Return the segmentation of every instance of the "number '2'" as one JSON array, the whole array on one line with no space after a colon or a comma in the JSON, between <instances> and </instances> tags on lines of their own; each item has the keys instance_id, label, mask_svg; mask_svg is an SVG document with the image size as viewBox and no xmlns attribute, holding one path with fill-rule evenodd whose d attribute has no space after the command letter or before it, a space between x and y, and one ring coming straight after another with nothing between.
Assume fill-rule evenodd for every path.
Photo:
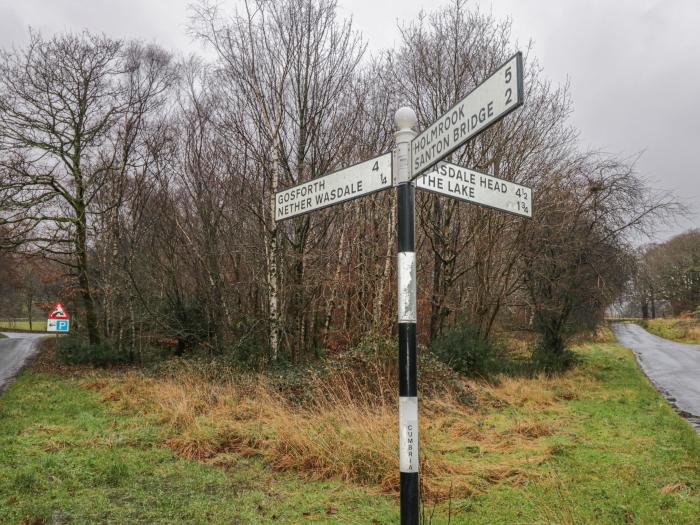
<instances>
[{"instance_id":1,"label":"number '2'","mask_svg":"<svg viewBox=\"0 0 700 525\"><path fill-rule=\"evenodd\" d=\"M510 83L512 78L512 76L511 67L508 67L505 71L505 79L506 83ZM508 88L505 93L506 100L506 104L510 104L512 101L512 89Z\"/></svg>"}]
</instances>

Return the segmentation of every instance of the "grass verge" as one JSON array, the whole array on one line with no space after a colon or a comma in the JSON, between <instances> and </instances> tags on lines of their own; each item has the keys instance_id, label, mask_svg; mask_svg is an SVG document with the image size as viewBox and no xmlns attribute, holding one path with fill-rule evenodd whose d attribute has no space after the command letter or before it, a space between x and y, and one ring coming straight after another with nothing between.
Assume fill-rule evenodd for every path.
<instances>
[{"instance_id":1,"label":"grass verge","mask_svg":"<svg viewBox=\"0 0 700 525\"><path fill-rule=\"evenodd\" d=\"M154 378L136 372L40 373L28 370L0 401L0 522L16 523L33 519L71 522L190 523L397 523L396 403L347 395L353 391L335 380L310 385L314 401L301 408L282 397L263 378L247 379L222 373L215 383L201 370L184 366ZM421 403L421 446L425 509L435 523L655 523L693 524L700 522L700 440L690 426L672 411L638 370L630 352L616 344L600 343L579 346L580 367L559 377L501 378L496 382L470 381L477 403L464 404L444 393Z\"/></svg>"},{"instance_id":2,"label":"grass verge","mask_svg":"<svg viewBox=\"0 0 700 525\"><path fill-rule=\"evenodd\" d=\"M337 481L308 482L291 475L271 471L259 459L239 456L229 460L224 468L183 459L162 444L160 425L155 419L138 414L117 413L93 392L83 388L78 380L64 376L27 371L0 400L0 524L89 523L295 523L324 522L330 517L341 519L352 516L356 523L371 523L373 518L389 524L397 519L392 499L360 487L347 486Z\"/></svg>"},{"instance_id":3,"label":"grass verge","mask_svg":"<svg viewBox=\"0 0 700 525\"><path fill-rule=\"evenodd\" d=\"M668 339L683 343L692 344L700 344L700 320L692 319L685 320L683 319L663 318L643 320L638 323L650 332L658 336Z\"/></svg>"},{"instance_id":4,"label":"grass verge","mask_svg":"<svg viewBox=\"0 0 700 525\"><path fill-rule=\"evenodd\" d=\"M0 330L10 330L40 332L46 332L46 320L37 319L32 321L31 328L28 320L0 320Z\"/></svg>"}]
</instances>

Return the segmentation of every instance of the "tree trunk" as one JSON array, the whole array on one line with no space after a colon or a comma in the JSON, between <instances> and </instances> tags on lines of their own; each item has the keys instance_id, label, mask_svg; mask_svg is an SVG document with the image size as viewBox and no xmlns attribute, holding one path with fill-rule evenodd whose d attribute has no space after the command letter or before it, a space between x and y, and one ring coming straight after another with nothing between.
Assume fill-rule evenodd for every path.
<instances>
[{"instance_id":1,"label":"tree trunk","mask_svg":"<svg viewBox=\"0 0 700 525\"><path fill-rule=\"evenodd\" d=\"M91 345L96 345L101 343L95 306L90 287L88 272L87 247L86 230L87 230L85 209L82 203L82 186L78 184L79 198L79 202L76 206L77 215L76 228L76 259L78 275L78 280L80 288L80 293L85 311L85 321L88 334L88 340Z\"/></svg>"},{"instance_id":2,"label":"tree trunk","mask_svg":"<svg viewBox=\"0 0 700 525\"><path fill-rule=\"evenodd\" d=\"M269 203L270 205L270 225L266 241L266 249L267 277L269 293L268 294L268 303L269 343L272 361L277 361L280 341L279 285L278 252L278 231L275 219L275 195L277 191L278 181L278 169L277 150L273 155L271 183Z\"/></svg>"},{"instance_id":3,"label":"tree trunk","mask_svg":"<svg viewBox=\"0 0 700 525\"><path fill-rule=\"evenodd\" d=\"M649 317L649 306L647 301L642 299L641 304L641 308L642 318L644 319L648 319Z\"/></svg>"},{"instance_id":4,"label":"tree trunk","mask_svg":"<svg viewBox=\"0 0 700 525\"><path fill-rule=\"evenodd\" d=\"M392 258L391 256L395 241L396 206L392 196L390 204L390 213L387 230L387 234L385 250L385 259L379 283L375 292L375 298L373 308L372 330L376 333L381 333L381 325L383 318L383 303L385 291L388 282L391 269Z\"/></svg>"},{"instance_id":5,"label":"tree trunk","mask_svg":"<svg viewBox=\"0 0 700 525\"><path fill-rule=\"evenodd\" d=\"M29 328L31 332L33 329L33 291L30 285L30 291L27 298L28 317L29 319Z\"/></svg>"},{"instance_id":6,"label":"tree trunk","mask_svg":"<svg viewBox=\"0 0 700 525\"><path fill-rule=\"evenodd\" d=\"M305 258L306 240L308 228L308 217L304 217L297 225L295 237L298 243L295 253L295 263L290 277L292 281L291 292L291 307L287 310L288 316L286 320L289 327L293 322L296 327L296 334L291 350L292 361L297 362L299 358L303 355L305 350L307 318L309 302L304 285L305 269Z\"/></svg>"},{"instance_id":7,"label":"tree trunk","mask_svg":"<svg viewBox=\"0 0 700 525\"><path fill-rule=\"evenodd\" d=\"M429 335L432 342L439 335L440 315L442 308L441 286L442 278L442 259L440 255L440 248L436 247L439 242L442 246L443 240L438 232L434 241L435 247L433 254L432 291L431 304L430 331ZM433 220L440 230L442 229L442 206L439 198L433 198Z\"/></svg>"}]
</instances>

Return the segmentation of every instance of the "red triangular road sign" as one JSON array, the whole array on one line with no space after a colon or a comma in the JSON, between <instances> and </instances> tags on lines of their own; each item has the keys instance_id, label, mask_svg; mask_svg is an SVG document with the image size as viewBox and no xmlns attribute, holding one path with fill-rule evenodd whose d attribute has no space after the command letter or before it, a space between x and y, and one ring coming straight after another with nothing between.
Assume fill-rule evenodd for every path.
<instances>
[{"instance_id":1,"label":"red triangular road sign","mask_svg":"<svg viewBox=\"0 0 700 525\"><path fill-rule=\"evenodd\" d=\"M57 303L53 308L51 312L48 317L50 319L68 319L69 317L65 309L61 303Z\"/></svg>"}]
</instances>

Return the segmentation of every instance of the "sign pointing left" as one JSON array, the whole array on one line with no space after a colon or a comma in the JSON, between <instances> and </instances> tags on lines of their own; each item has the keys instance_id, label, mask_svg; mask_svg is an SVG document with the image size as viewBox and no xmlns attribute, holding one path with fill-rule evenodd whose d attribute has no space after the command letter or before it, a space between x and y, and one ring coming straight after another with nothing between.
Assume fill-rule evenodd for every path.
<instances>
[{"instance_id":1,"label":"sign pointing left","mask_svg":"<svg viewBox=\"0 0 700 525\"><path fill-rule=\"evenodd\" d=\"M279 221L344 202L388 188L392 186L391 153L387 153L369 160L281 191L275 194L275 220Z\"/></svg>"}]
</instances>

